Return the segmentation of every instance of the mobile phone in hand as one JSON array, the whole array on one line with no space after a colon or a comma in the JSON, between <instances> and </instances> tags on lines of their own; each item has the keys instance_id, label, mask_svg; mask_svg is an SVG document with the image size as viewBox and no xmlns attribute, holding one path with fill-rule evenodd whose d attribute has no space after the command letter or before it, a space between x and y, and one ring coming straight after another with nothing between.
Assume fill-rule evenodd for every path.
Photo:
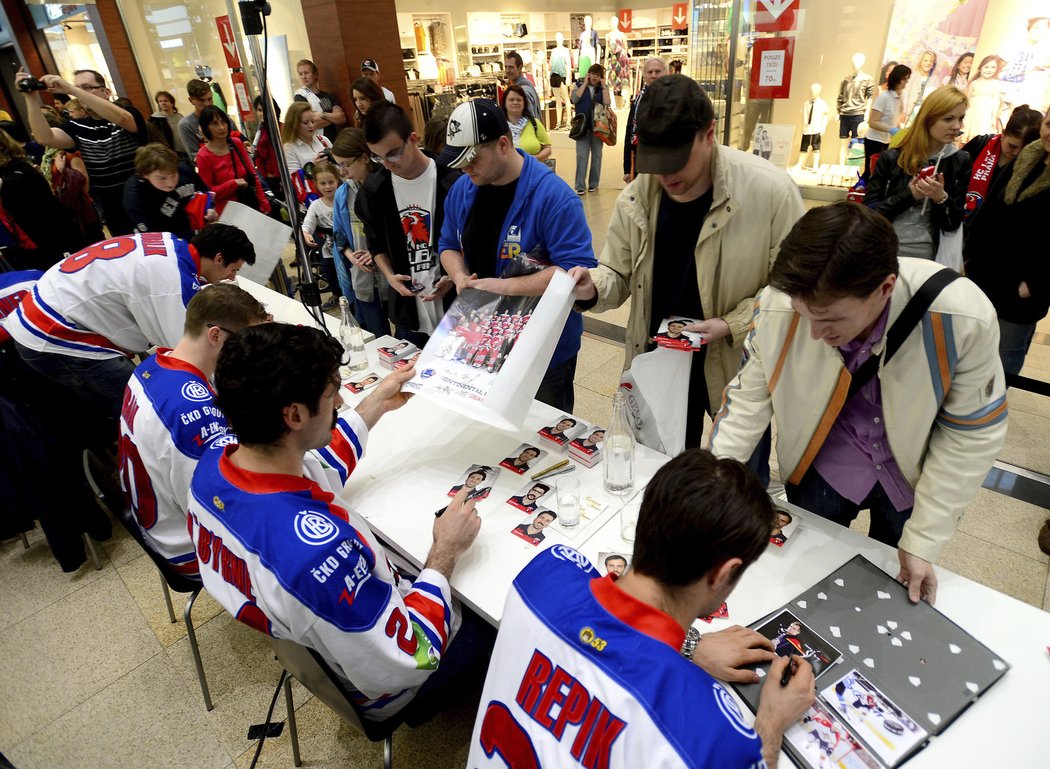
<instances>
[{"instance_id":1,"label":"mobile phone in hand","mask_svg":"<svg viewBox=\"0 0 1050 769\"><path fill-rule=\"evenodd\" d=\"M930 179L935 175L936 169L935 165L930 165L921 169L918 174L916 178L923 179Z\"/></svg>"},{"instance_id":2,"label":"mobile phone in hand","mask_svg":"<svg viewBox=\"0 0 1050 769\"><path fill-rule=\"evenodd\" d=\"M425 286L417 281L404 281L409 290L413 293L418 293L424 290Z\"/></svg>"}]
</instances>

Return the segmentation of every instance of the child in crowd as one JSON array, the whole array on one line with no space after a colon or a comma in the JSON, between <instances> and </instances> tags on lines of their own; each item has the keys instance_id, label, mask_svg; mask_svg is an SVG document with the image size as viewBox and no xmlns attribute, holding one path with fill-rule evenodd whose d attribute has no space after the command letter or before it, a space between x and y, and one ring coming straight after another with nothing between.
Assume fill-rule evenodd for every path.
<instances>
[{"instance_id":1,"label":"child in crowd","mask_svg":"<svg viewBox=\"0 0 1050 769\"><path fill-rule=\"evenodd\" d=\"M170 232L178 237L188 240L207 223L217 220L217 215L213 205L213 197L199 177L181 165L175 151L161 143L150 143L140 148L135 154L135 174L125 182L123 200L125 209L137 232Z\"/></svg>"},{"instance_id":2,"label":"child in crowd","mask_svg":"<svg viewBox=\"0 0 1050 769\"><path fill-rule=\"evenodd\" d=\"M312 248L321 247L323 258L323 274L333 295L322 307L326 310L335 306L341 293L335 267L333 248L333 223L335 196L341 182L339 171L333 164L325 162L314 165L313 178L320 197L310 204L302 226L306 243ZM322 236L320 244L318 236Z\"/></svg>"}]
</instances>

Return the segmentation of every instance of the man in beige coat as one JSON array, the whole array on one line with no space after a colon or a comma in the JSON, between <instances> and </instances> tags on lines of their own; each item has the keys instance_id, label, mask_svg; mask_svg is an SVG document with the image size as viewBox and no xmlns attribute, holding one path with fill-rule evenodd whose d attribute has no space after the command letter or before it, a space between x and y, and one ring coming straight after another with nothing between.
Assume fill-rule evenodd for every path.
<instances>
[{"instance_id":1,"label":"man in beige coat","mask_svg":"<svg viewBox=\"0 0 1050 769\"><path fill-rule=\"evenodd\" d=\"M611 218L606 243L596 269L573 268L579 308L600 311L616 308L632 297L627 331L625 368L635 355L654 349L651 341L662 320L671 316L703 319L686 329L701 332L706 342L703 353L694 353L691 375L686 447L701 445L704 413L718 407L723 389L739 368L743 340L752 319L755 297L765 284L780 241L804 212L798 188L785 172L762 159L716 143L714 108L706 93L690 78L671 74L652 83L639 107L637 163L638 177L621 192Z\"/></svg>"}]
</instances>

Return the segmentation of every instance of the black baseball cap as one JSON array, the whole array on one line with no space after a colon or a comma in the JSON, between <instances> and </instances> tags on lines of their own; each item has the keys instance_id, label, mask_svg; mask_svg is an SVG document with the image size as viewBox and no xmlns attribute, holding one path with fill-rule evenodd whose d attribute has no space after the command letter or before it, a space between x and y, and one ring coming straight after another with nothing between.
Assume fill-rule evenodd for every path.
<instances>
[{"instance_id":1,"label":"black baseball cap","mask_svg":"<svg viewBox=\"0 0 1050 769\"><path fill-rule=\"evenodd\" d=\"M637 173L658 174L673 174L682 169L688 160L697 133L708 127L715 116L712 101L695 80L682 75L668 75L660 78L646 88L637 109L636 121L637 151L635 166Z\"/></svg>"},{"instance_id":2,"label":"black baseball cap","mask_svg":"<svg viewBox=\"0 0 1050 769\"><path fill-rule=\"evenodd\" d=\"M372 71L379 72L379 67L376 61L372 59L364 59L361 64L360 69L362 72L367 71Z\"/></svg>"},{"instance_id":3,"label":"black baseball cap","mask_svg":"<svg viewBox=\"0 0 1050 769\"><path fill-rule=\"evenodd\" d=\"M510 131L506 115L496 103L490 99L476 98L458 105L450 116L446 132L446 149L442 157L449 157L448 166L455 169L463 168L476 157L478 146L498 139Z\"/></svg>"}]
</instances>

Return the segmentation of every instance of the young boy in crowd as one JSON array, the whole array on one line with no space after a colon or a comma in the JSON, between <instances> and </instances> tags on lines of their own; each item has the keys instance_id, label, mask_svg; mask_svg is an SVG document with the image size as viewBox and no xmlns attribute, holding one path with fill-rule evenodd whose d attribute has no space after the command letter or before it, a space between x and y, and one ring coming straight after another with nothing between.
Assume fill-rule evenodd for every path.
<instances>
[{"instance_id":1,"label":"young boy in crowd","mask_svg":"<svg viewBox=\"0 0 1050 769\"><path fill-rule=\"evenodd\" d=\"M212 196L200 178L180 164L177 154L170 148L160 143L150 143L140 148L135 155L135 174L125 182L123 200L125 209L137 232L170 232L180 238L188 240L208 223L217 220L217 215L212 205Z\"/></svg>"}]
</instances>

